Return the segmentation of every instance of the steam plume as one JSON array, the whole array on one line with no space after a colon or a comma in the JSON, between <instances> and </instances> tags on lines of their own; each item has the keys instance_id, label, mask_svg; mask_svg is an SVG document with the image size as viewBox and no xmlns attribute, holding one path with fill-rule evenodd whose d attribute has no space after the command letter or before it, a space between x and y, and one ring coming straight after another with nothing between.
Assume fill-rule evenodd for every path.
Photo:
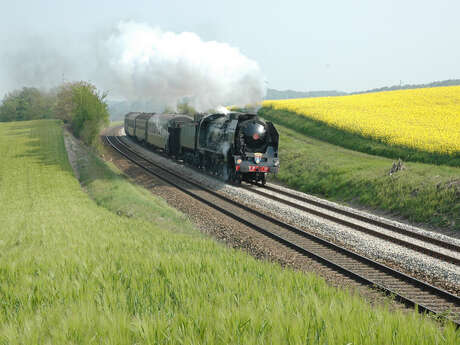
<instances>
[{"instance_id":1,"label":"steam plume","mask_svg":"<svg viewBox=\"0 0 460 345\"><path fill-rule=\"evenodd\" d=\"M213 42L204 42L195 33L185 33L177 34L160 30L147 25L130 22L123 22L118 25L118 30L104 43L107 59L109 74L106 79L110 80L110 85L117 85L113 92L129 99L145 99L160 100L170 106L174 106L179 100L185 97L189 98L191 103L197 110L202 111L224 104L238 104L243 105L260 101L264 95L264 87L263 78L258 64L241 54L239 50L223 43Z\"/></svg>"},{"instance_id":2,"label":"steam plume","mask_svg":"<svg viewBox=\"0 0 460 345\"><path fill-rule=\"evenodd\" d=\"M91 81L98 87L109 91L109 96L130 101L149 101L155 104L174 108L178 102L185 98L198 112L216 108L220 105L244 105L261 101L265 93L264 79L258 64L245 56L237 49L226 44L213 41L203 41L196 34L188 32L180 33L166 32L143 23L129 22L121 22L112 33L96 42L75 45L71 51L48 43L36 48L32 51L15 53L15 61L22 61L19 79L17 75L14 81L25 80L34 86L43 86L44 80L49 87L51 77L57 79L56 84L62 81L58 79L64 72L67 79L79 80L84 79ZM49 65L57 67L53 72L42 75L41 71L50 71ZM42 57L39 61L26 54ZM49 55L54 51L60 51L60 55ZM59 66L65 67L65 71L59 71ZM11 71L19 70L11 66Z\"/></svg>"}]
</instances>

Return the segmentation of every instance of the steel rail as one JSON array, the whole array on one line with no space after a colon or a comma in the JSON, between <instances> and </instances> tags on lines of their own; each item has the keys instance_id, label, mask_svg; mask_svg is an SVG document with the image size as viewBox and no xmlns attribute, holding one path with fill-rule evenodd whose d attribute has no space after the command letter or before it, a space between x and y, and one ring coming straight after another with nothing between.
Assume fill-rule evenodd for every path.
<instances>
[{"instance_id":1,"label":"steel rail","mask_svg":"<svg viewBox=\"0 0 460 345\"><path fill-rule=\"evenodd\" d=\"M356 213L342 209L318 200L313 200L279 188L273 187L276 185L270 185L268 184L262 188L257 188L257 190L263 189L267 189L286 196L312 205L321 208L367 223L391 231L416 239L428 242L443 248L460 253L460 246L454 243L448 242L438 239L419 233L407 230L401 227L374 219L368 216Z\"/></svg>"},{"instance_id":2,"label":"steel rail","mask_svg":"<svg viewBox=\"0 0 460 345\"><path fill-rule=\"evenodd\" d=\"M333 222L385 240L397 244L424 254L456 265L460 265L460 258L454 257L422 246L378 231L362 225L357 224L329 213L299 204L262 191L265 187L257 188L252 187L247 189L252 192L270 199L322 218L327 219ZM398 228L394 226L395 230L392 230L393 226L379 221L328 205L319 202L315 202L315 206L356 219L363 222L376 226L416 239L432 244L460 253L460 248L454 244L437 239L433 239L432 237ZM308 203L307 198L301 199L300 197L295 199ZM287 191L281 194L292 197Z\"/></svg>"},{"instance_id":3,"label":"steel rail","mask_svg":"<svg viewBox=\"0 0 460 345\"><path fill-rule=\"evenodd\" d=\"M171 175L178 179L183 180L182 176L149 160L130 148L117 137L106 136L107 143L120 154L147 172L168 183L203 203L271 238L299 252L320 262L363 284L373 286L392 296L409 306L418 306L418 310L439 314L445 318L445 308L441 310L429 303L425 303L427 298L434 298L441 299L440 305L447 305L455 310L454 317L449 319L460 327L460 297L427 283L365 257L285 223L250 208L198 184L187 180L182 182L191 186L196 187L230 204L238 207L257 216L325 247L333 250L355 260L357 263L361 263L365 269L371 266L377 272L384 273L390 278L397 278L399 283L407 284L405 291L407 291L407 287L426 292L430 292L430 296L421 296L419 300L405 296L396 289L386 286L372 278L366 277L355 270L351 270L336 262L303 247L287 239L257 225L200 196L177 183L173 182L158 171ZM154 167L157 171L148 166Z\"/></svg>"}]
</instances>

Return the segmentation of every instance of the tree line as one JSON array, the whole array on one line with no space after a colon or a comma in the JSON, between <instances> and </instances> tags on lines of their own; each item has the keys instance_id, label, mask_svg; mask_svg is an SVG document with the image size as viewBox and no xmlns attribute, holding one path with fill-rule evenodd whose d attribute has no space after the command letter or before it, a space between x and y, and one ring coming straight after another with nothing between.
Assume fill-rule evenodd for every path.
<instances>
[{"instance_id":1,"label":"tree line","mask_svg":"<svg viewBox=\"0 0 460 345\"><path fill-rule=\"evenodd\" d=\"M109 116L107 103L105 101L107 94L99 92L95 86L85 81L65 83L49 91L45 91L32 87L25 87L19 90L12 91L5 96L0 107L0 122L17 121L24 121L42 119L49 119L53 118L60 119L65 123L69 125L75 135L81 139L87 144L93 146L97 146L97 140L100 129L109 122Z\"/></svg>"}]
</instances>

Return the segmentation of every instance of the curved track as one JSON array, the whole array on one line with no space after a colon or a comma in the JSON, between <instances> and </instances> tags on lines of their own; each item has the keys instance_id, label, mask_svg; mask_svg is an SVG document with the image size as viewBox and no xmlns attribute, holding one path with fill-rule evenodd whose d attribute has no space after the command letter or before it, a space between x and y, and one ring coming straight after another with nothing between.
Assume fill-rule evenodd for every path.
<instances>
[{"instance_id":1,"label":"curved track","mask_svg":"<svg viewBox=\"0 0 460 345\"><path fill-rule=\"evenodd\" d=\"M460 327L460 297L372 260L285 223L239 203L203 186L185 179L175 172L165 168L151 161L135 151L115 136L107 136L106 140L117 152L150 174L154 175L196 199L241 223L263 234L304 255L314 259L363 284L376 287L406 304L411 306L418 305L418 310L432 312L448 318Z\"/></svg>"}]
</instances>

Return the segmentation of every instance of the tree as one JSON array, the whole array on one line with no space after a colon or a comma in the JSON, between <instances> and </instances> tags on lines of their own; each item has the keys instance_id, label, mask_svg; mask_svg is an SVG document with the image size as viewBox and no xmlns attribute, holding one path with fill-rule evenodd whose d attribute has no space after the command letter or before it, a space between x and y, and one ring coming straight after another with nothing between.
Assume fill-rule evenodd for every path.
<instances>
[{"instance_id":1,"label":"tree","mask_svg":"<svg viewBox=\"0 0 460 345\"><path fill-rule=\"evenodd\" d=\"M19 90L15 90L4 97L2 104L0 108L0 121L5 122L11 121L15 121L18 118L17 109L19 106L19 96L20 92Z\"/></svg>"},{"instance_id":2,"label":"tree","mask_svg":"<svg viewBox=\"0 0 460 345\"><path fill-rule=\"evenodd\" d=\"M97 146L98 141L97 141L100 129L109 123L109 118L108 107L105 101L107 95L104 93L99 93L94 85L84 82L73 83L71 87L73 108L71 123L74 134L82 139L86 144L93 146Z\"/></svg>"},{"instance_id":3,"label":"tree","mask_svg":"<svg viewBox=\"0 0 460 345\"><path fill-rule=\"evenodd\" d=\"M175 113L174 109L170 106L165 106L164 110L163 111L164 114Z\"/></svg>"},{"instance_id":4,"label":"tree","mask_svg":"<svg viewBox=\"0 0 460 345\"><path fill-rule=\"evenodd\" d=\"M188 104L189 103L185 101L183 102L179 102L177 105L177 107L178 113L183 114L187 114L192 116L196 114L197 112L193 107Z\"/></svg>"},{"instance_id":5,"label":"tree","mask_svg":"<svg viewBox=\"0 0 460 345\"><path fill-rule=\"evenodd\" d=\"M56 102L54 108L54 113L57 118L63 120L64 123L71 123L74 113L76 104L73 101L73 87L75 87L82 84L82 82L77 83L65 83L57 88L57 93Z\"/></svg>"},{"instance_id":6,"label":"tree","mask_svg":"<svg viewBox=\"0 0 460 345\"><path fill-rule=\"evenodd\" d=\"M22 121L47 118L53 117L53 105L56 97L49 93L44 92L32 87L25 87L20 90L16 90L8 94L4 97L2 106L0 108L0 121Z\"/></svg>"}]
</instances>

